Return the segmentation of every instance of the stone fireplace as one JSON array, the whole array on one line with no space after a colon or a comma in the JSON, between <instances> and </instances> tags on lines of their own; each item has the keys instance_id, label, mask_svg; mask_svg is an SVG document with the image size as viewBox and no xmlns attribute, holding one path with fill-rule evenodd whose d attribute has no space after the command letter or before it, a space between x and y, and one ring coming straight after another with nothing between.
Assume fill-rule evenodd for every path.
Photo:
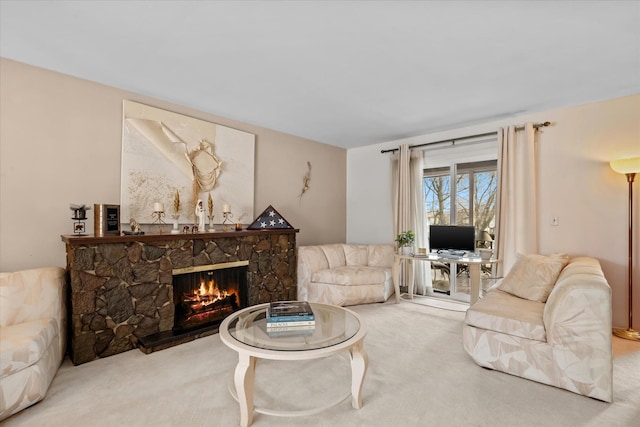
<instances>
[{"instance_id":1,"label":"stone fireplace","mask_svg":"<svg viewBox=\"0 0 640 427\"><path fill-rule=\"evenodd\" d=\"M70 285L69 298L69 352L75 365L137 348L149 352L215 332L224 315L243 307L271 301L296 299L296 230L292 229L252 230L190 234L149 234L137 236L62 236L67 252L67 267ZM202 297L199 303L193 289L185 290L179 277L186 272L207 277L198 280L197 294ZM242 277L229 279L221 276L226 268L243 270ZM190 318L175 323L177 314L191 314ZM237 295L231 289L225 281L238 283ZM215 304L215 309L198 311L206 306Z\"/></svg>"}]
</instances>

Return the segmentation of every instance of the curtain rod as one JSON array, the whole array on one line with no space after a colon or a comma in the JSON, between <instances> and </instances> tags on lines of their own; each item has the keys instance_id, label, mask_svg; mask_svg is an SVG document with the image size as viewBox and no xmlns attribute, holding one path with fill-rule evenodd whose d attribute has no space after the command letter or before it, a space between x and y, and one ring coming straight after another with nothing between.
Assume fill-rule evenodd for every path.
<instances>
[{"instance_id":1,"label":"curtain rod","mask_svg":"<svg viewBox=\"0 0 640 427\"><path fill-rule=\"evenodd\" d=\"M452 138L444 140L425 143L414 145L409 146L409 148L413 148L431 145L451 142L453 145L457 141L459 141L476 138L495 135L497 134L497 130L492 132L472 135L456 138ZM534 129L550 126L551 122L547 121L542 123L537 123L533 125ZM400 149L398 148L393 149L381 150L381 153L385 153L398 151ZM525 126L518 126L514 129L517 131L521 131L524 130Z\"/></svg>"}]
</instances>

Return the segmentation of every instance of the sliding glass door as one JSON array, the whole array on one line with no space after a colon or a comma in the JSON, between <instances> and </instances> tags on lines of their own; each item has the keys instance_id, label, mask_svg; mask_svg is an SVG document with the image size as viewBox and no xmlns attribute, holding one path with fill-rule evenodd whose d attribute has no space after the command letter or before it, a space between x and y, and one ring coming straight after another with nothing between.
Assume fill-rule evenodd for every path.
<instances>
[{"instance_id":1,"label":"sliding glass door","mask_svg":"<svg viewBox=\"0 0 640 427\"><path fill-rule=\"evenodd\" d=\"M453 163L446 167L429 168L424 170L423 185L425 200L425 220L430 224L475 225L477 244L483 247L491 247L495 232L495 221L497 186L497 160L489 160L463 163ZM435 294L446 295L458 300L469 301L470 279L467 267L461 264L432 262L432 273L433 290Z\"/></svg>"}]
</instances>

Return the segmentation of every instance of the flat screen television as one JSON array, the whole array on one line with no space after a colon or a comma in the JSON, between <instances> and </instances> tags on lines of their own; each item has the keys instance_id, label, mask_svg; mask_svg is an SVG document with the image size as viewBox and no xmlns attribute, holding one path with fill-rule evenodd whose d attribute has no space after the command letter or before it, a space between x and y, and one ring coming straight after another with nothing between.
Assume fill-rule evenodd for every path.
<instances>
[{"instance_id":1,"label":"flat screen television","mask_svg":"<svg viewBox=\"0 0 640 427\"><path fill-rule=\"evenodd\" d=\"M454 251L475 252L475 226L434 225L430 225L429 241L430 251Z\"/></svg>"}]
</instances>

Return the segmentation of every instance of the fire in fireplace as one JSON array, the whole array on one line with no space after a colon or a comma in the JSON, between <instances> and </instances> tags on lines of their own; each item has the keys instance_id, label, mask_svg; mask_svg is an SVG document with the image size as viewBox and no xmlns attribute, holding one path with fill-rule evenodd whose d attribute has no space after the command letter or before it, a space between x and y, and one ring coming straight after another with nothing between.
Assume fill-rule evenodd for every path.
<instances>
[{"instance_id":1,"label":"fire in fireplace","mask_svg":"<svg viewBox=\"0 0 640 427\"><path fill-rule=\"evenodd\" d=\"M233 312L245 307L247 303L247 261L228 263L194 267L186 269L174 270L173 274L174 302L175 311L174 322L174 331L178 332L218 324L227 316Z\"/></svg>"}]
</instances>

